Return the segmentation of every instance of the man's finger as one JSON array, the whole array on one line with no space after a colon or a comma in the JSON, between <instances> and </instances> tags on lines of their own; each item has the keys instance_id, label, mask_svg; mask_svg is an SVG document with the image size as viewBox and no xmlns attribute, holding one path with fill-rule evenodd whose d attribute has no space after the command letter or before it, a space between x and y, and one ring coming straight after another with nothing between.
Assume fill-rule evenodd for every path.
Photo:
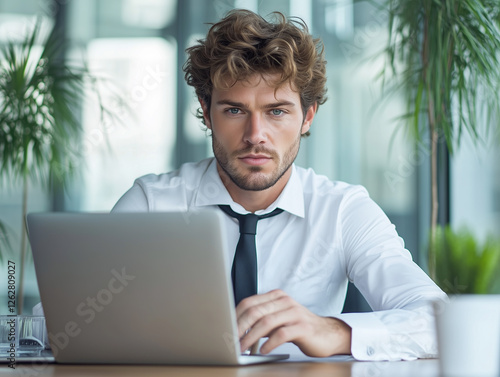
<instances>
[{"instance_id":1,"label":"man's finger","mask_svg":"<svg viewBox=\"0 0 500 377\"><path fill-rule=\"evenodd\" d=\"M265 293L251 296L244 299L237 305L236 310L237 319L247 310L251 307L275 300L286 295L282 290L276 289Z\"/></svg>"},{"instance_id":2,"label":"man's finger","mask_svg":"<svg viewBox=\"0 0 500 377\"><path fill-rule=\"evenodd\" d=\"M283 326L277 329L270 334L268 340L262 344L260 349L260 353L265 354L270 352L277 347L283 344L288 342L292 342L297 339L303 336L303 329L298 324L294 324L289 326Z\"/></svg>"},{"instance_id":3,"label":"man's finger","mask_svg":"<svg viewBox=\"0 0 500 377\"><path fill-rule=\"evenodd\" d=\"M241 345L243 351L263 337L270 336L275 330L293 323L297 321L297 312L292 308L289 307L284 310L272 313L265 316L258 320L244 336L241 340Z\"/></svg>"},{"instance_id":4,"label":"man's finger","mask_svg":"<svg viewBox=\"0 0 500 377\"><path fill-rule=\"evenodd\" d=\"M271 315L274 313L284 310L290 307L293 303L288 296L282 296L276 299L267 301L260 304L248 307L248 309L241 313L237 319L239 336L241 337L260 320L264 317Z\"/></svg>"}]
</instances>

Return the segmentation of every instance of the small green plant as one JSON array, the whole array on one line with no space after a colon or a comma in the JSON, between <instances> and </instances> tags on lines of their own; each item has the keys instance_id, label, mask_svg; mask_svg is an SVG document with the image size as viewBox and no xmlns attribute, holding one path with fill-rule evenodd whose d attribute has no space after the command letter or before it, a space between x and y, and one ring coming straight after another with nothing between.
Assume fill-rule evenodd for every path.
<instances>
[{"instance_id":1,"label":"small green plant","mask_svg":"<svg viewBox=\"0 0 500 377\"><path fill-rule=\"evenodd\" d=\"M443 228L438 226L434 237L433 246L436 253L436 283L446 292L450 294L500 294L500 240L490 237L483 243L478 242L469 230L465 229L454 231L448 226Z\"/></svg>"}]
</instances>

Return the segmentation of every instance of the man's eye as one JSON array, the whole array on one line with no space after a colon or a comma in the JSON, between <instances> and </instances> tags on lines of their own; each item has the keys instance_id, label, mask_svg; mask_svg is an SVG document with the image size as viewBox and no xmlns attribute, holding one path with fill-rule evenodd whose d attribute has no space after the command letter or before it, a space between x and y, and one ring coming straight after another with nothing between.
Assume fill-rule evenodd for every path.
<instances>
[{"instance_id":1,"label":"man's eye","mask_svg":"<svg viewBox=\"0 0 500 377\"><path fill-rule=\"evenodd\" d=\"M271 114L275 116L279 116L283 114L283 110L277 109L272 109L271 112Z\"/></svg>"},{"instance_id":2,"label":"man's eye","mask_svg":"<svg viewBox=\"0 0 500 377\"><path fill-rule=\"evenodd\" d=\"M237 115L239 113L239 109L237 108L230 108L226 111L233 115Z\"/></svg>"}]
</instances>

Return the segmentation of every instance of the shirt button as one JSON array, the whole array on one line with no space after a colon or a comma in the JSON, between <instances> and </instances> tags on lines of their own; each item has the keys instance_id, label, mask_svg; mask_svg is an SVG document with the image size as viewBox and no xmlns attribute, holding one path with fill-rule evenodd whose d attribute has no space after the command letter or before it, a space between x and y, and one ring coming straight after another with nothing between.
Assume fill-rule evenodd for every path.
<instances>
[{"instance_id":1,"label":"shirt button","mask_svg":"<svg viewBox=\"0 0 500 377\"><path fill-rule=\"evenodd\" d=\"M375 352L374 348L369 346L368 348L367 346L367 354L368 356L372 356Z\"/></svg>"}]
</instances>

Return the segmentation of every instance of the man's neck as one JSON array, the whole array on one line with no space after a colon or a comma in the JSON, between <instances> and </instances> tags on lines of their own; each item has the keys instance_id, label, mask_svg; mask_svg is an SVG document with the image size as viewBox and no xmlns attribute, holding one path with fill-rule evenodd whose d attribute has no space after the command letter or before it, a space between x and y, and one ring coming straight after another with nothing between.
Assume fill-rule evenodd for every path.
<instances>
[{"instance_id":1,"label":"man's neck","mask_svg":"<svg viewBox=\"0 0 500 377\"><path fill-rule=\"evenodd\" d=\"M217 171L222 181L233 201L239 204L248 211L254 213L254 212L268 208L279 196L288 182L292 172L292 167L289 168L276 184L269 188L264 190L256 191L245 190L238 187L220 167L217 163Z\"/></svg>"}]
</instances>

